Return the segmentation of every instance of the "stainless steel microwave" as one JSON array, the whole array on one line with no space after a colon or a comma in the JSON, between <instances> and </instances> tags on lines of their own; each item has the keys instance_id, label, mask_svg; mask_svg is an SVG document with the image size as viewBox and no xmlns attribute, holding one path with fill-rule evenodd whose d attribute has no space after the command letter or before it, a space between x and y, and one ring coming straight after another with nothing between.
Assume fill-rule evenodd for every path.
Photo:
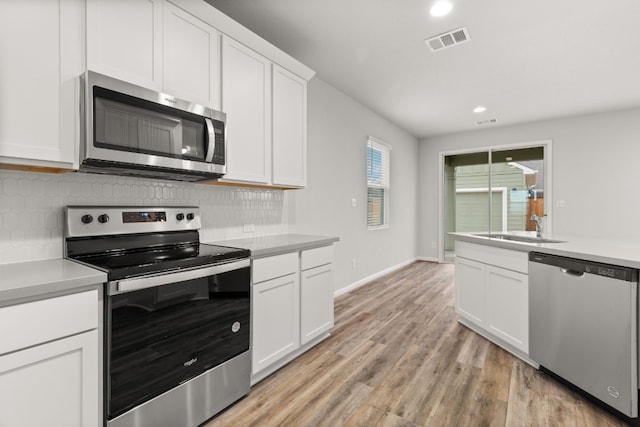
<instances>
[{"instance_id":1,"label":"stainless steel microwave","mask_svg":"<svg viewBox=\"0 0 640 427\"><path fill-rule=\"evenodd\" d=\"M185 181L216 180L226 173L226 115L218 111L93 72L88 70L81 78L81 113L83 117L83 140L80 145L80 171Z\"/></svg>"}]
</instances>

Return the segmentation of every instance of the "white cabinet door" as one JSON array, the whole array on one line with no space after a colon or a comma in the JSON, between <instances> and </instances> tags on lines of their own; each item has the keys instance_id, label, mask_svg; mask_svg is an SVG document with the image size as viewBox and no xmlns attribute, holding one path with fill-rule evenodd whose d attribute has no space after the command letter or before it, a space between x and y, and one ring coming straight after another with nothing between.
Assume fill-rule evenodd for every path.
<instances>
[{"instance_id":1,"label":"white cabinet door","mask_svg":"<svg viewBox=\"0 0 640 427\"><path fill-rule=\"evenodd\" d=\"M253 298L252 375L256 373L300 347L300 289L299 272L263 282L253 286Z\"/></svg>"},{"instance_id":2,"label":"white cabinet door","mask_svg":"<svg viewBox=\"0 0 640 427\"><path fill-rule=\"evenodd\" d=\"M219 63L219 33L216 29L170 3L165 1L164 5L163 68L163 91L174 96L220 110Z\"/></svg>"},{"instance_id":3,"label":"white cabinet door","mask_svg":"<svg viewBox=\"0 0 640 427\"><path fill-rule=\"evenodd\" d=\"M281 186L302 187L306 186L306 150L307 128L307 81L274 64L273 69L273 162L273 184Z\"/></svg>"},{"instance_id":4,"label":"white cabinet door","mask_svg":"<svg viewBox=\"0 0 640 427\"><path fill-rule=\"evenodd\" d=\"M80 1L66 0L44 2L22 1L0 2L0 163L66 168L76 168L78 163L75 148L79 132L79 118L77 112L77 97L78 77L84 69L84 4Z\"/></svg>"},{"instance_id":5,"label":"white cabinet door","mask_svg":"<svg viewBox=\"0 0 640 427\"><path fill-rule=\"evenodd\" d=\"M99 415L99 397L98 334L96 330L84 333L26 349L0 357L0 422L0 426L25 427L39 426L62 427L89 427L102 425Z\"/></svg>"},{"instance_id":6,"label":"white cabinet door","mask_svg":"<svg viewBox=\"0 0 640 427\"><path fill-rule=\"evenodd\" d=\"M302 278L300 287L301 313L301 346L314 338L330 330L333 325L334 316L332 274L332 264L328 264L306 270L301 273Z\"/></svg>"},{"instance_id":7,"label":"white cabinet door","mask_svg":"<svg viewBox=\"0 0 640 427\"><path fill-rule=\"evenodd\" d=\"M481 263L456 256L455 280L456 296L455 305L457 313L479 325L483 324L485 316L485 265Z\"/></svg>"},{"instance_id":8,"label":"white cabinet door","mask_svg":"<svg viewBox=\"0 0 640 427\"><path fill-rule=\"evenodd\" d=\"M87 64L89 69L101 73L154 90L162 90L162 46L163 28L162 0L130 0L124 1L102 0L87 0Z\"/></svg>"},{"instance_id":9,"label":"white cabinet door","mask_svg":"<svg viewBox=\"0 0 640 427\"><path fill-rule=\"evenodd\" d=\"M222 109L227 115L227 165L228 171L224 178L228 180L266 184L270 182L271 160L271 114L270 63L267 59L227 36L223 36L222 47Z\"/></svg>"},{"instance_id":10,"label":"white cabinet door","mask_svg":"<svg viewBox=\"0 0 640 427\"><path fill-rule=\"evenodd\" d=\"M485 284L486 288L486 326L490 332L528 354L528 275L492 266L486 266Z\"/></svg>"}]
</instances>

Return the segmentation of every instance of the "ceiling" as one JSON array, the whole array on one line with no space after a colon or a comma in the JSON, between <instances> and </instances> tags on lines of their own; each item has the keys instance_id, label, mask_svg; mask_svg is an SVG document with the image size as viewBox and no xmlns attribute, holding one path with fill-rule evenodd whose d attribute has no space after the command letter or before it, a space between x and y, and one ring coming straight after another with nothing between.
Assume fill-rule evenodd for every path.
<instances>
[{"instance_id":1,"label":"ceiling","mask_svg":"<svg viewBox=\"0 0 640 427\"><path fill-rule=\"evenodd\" d=\"M452 0L455 9L447 16L438 18L430 17L431 0L205 0L215 7L316 71L318 77L419 138L451 133L580 114L640 106L640 0L585 1L581 0ZM471 41L434 52L424 43L425 39L461 27L467 27ZM472 110L477 105L487 106L487 112L475 114ZM496 123L476 124L496 118Z\"/></svg>"}]
</instances>

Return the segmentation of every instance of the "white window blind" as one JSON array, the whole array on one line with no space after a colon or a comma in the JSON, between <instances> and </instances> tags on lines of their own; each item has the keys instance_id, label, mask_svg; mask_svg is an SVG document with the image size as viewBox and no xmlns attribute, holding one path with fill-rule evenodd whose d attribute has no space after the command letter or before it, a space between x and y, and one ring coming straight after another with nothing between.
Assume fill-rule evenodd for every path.
<instances>
[{"instance_id":1,"label":"white window blind","mask_svg":"<svg viewBox=\"0 0 640 427\"><path fill-rule=\"evenodd\" d=\"M388 225L388 191L390 187L390 160L391 146L370 136L367 145L367 180L368 184L367 211L367 222L368 228L376 228Z\"/></svg>"}]
</instances>

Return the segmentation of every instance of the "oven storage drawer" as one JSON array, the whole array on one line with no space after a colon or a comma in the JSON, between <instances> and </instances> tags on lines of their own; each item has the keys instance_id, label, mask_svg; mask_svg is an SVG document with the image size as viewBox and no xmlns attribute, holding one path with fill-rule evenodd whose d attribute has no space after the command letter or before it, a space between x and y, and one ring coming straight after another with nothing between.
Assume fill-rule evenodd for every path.
<instances>
[{"instance_id":1,"label":"oven storage drawer","mask_svg":"<svg viewBox=\"0 0 640 427\"><path fill-rule=\"evenodd\" d=\"M299 272L298 271L299 256L298 252L284 254L253 260L253 283L256 284L268 280Z\"/></svg>"},{"instance_id":2,"label":"oven storage drawer","mask_svg":"<svg viewBox=\"0 0 640 427\"><path fill-rule=\"evenodd\" d=\"M24 348L97 328L98 324L98 290L92 290L84 292L14 305L0 308L0 334L3 338L0 342L0 355ZM17 324L20 328L20 333L15 333Z\"/></svg>"},{"instance_id":3,"label":"oven storage drawer","mask_svg":"<svg viewBox=\"0 0 640 427\"><path fill-rule=\"evenodd\" d=\"M326 246L302 251L301 254L301 270L305 270L319 266L333 263L333 246Z\"/></svg>"}]
</instances>

